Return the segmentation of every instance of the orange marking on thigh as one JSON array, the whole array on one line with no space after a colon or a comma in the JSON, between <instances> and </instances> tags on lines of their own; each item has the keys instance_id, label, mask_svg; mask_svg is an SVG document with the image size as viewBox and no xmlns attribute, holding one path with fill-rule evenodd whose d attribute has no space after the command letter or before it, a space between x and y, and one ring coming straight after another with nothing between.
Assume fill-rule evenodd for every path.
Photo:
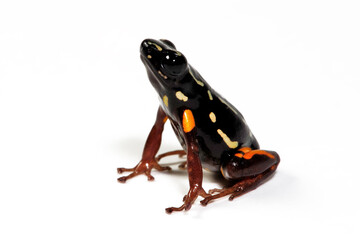
<instances>
[{"instance_id":1,"label":"orange marking on thigh","mask_svg":"<svg viewBox=\"0 0 360 240\"><path fill-rule=\"evenodd\" d=\"M195 121L191 110L187 109L186 109L183 114L183 116L182 123L184 132L187 133L191 131L195 126Z\"/></svg>"},{"instance_id":2,"label":"orange marking on thigh","mask_svg":"<svg viewBox=\"0 0 360 240\"><path fill-rule=\"evenodd\" d=\"M249 147L241 147L243 148L239 148L237 151L239 152L246 153L251 151L252 149Z\"/></svg>"},{"instance_id":3,"label":"orange marking on thigh","mask_svg":"<svg viewBox=\"0 0 360 240\"><path fill-rule=\"evenodd\" d=\"M276 157L274 156L268 152L263 150L257 150L259 149L253 150L248 147L242 147L244 148L239 148L237 151L239 152L234 155L240 158L243 158L248 160L252 158L253 156L257 154L261 155L265 155L273 159Z\"/></svg>"},{"instance_id":4,"label":"orange marking on thigh","mask_svg":"<svg viewBox=\"0 0 360 240\"><path fill-rule=\"evenodd\" d=\"M253 150L249 152L244 154L244 158L247 159L251 159L254 155L258 154L261 155L265 155L269 157L270 158L274 159L276 157L266 151L262 150Z\"/></svg>"}]
</instances>

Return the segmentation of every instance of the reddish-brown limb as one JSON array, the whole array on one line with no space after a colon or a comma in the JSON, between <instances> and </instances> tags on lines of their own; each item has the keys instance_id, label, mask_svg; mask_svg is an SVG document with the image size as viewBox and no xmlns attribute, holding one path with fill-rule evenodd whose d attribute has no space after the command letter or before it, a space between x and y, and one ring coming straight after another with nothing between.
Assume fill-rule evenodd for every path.
<instances>
[{"instance_id":1,"label":"reddish-brown limb","mask_svg":"<svg viewBox=\"0 0 360 240\"><path fill-rule=\"evenodd\" d=\"M161 154L156 157L156 160L159 161L163 158L171 155L178 155L180 158L186 155L186 152L183 150L174 150L176 151L172 151L165 153ZM187 162L185 161L181 163L178 167L181 169L185 170L187 166Z\"/></svg>"},{"instance_id":2,"label":"reddish-brown limb","mask_svg":"<svg viewBox=\"0 0 360 240\"><path fill-rule=\"evenodd\" d=\"M124 172L133 172L127 176L125 176L118 178L118 181L122 183L124 183L129 179L141 174L145 174L148 178L149 182L150 181L154 180L154 178L150 173L153 168L154 168L159 171L171 170L171 168L167 166L160 166L157 162L153 161L148 161L150 162L144 161L140 161L137 166L133 168L118 168L117 170L119 174L123 173Z\"/></svg>"},{"instance_id":3,"label":"reddish-brown limb","mask_svg":"<svg viewBox=\"0 0 360 240\"><path fill-rule=\"evenodd\" d=\"M187 149L187 161L189 181L190 188L187 194L183 200L183 204L179 207L171 207L166 209L166 212L170 214L175 211L189 210L199 195L204 198L212 196L206 193L202 187L203 174L202 170L202 166L199 157L199 148L196 139L196 133L195 135L196 128L185 134Z\"/></svg>"},{"instance_id":4,"label":"reddish-brown limb","mask_svg":"<svg viewBox=\"0 0 360 240\"><path fill-rule=\"evenodd\" d=\"M182 157L186 155L186 152L183 150L173 150L175 151L170 151L159 155L154 158L158 161L160 161L162 158L173 155L179 155L177 156Z\"/></svg>"},{"instance_id":5,"label":"reddish-brown limb","mask_svg":"<svg viewBox=\"0 0 360 240\"><path fill-rule=\"evenodd\" d=\"M148 165L142 166L139 165L144 164L143 162L139 162L137 166L133 168L118 168L117 170L119 174L123 173L124 172L132 172L131 174L125 177L121 177L117 180L120 182L123 182L130 178L143 173L147 176L149 181L154 180L153 176L150 173L151 169L154 168L159 171L171 170L171 167L165 166L161 166L156 162L159 162L162 158L173 155L179 155L177 156L182 157L187 153L183 150L176 150L168 152L159 155L155 157L155 162L150 161L152 162L148 163L152 165L152 167L151 165L148 171L147 169Z\"/></svg>"},{"instance_id":6,"label":"reddish-brown limb","mask_svg":"<svg viewBox=\"0 0 360 240\"><path fill-rule=\"evenodd\" d=\"M183 200L184 204L179 207L170 207L165 209L166 213L170 214L175 211L189 210L194 202L197 198L199 196L200 196L204 198L211 196L210 194L207 194L203 188L199 186L195 186L191 188L190 189L187 195L184 196Z\"/></svg>"},{"instance_id":7,"label":"reddish-brown limb","mask_svg":"<svg viewBox=\"0 0 360 240\"><path fill-rule=\"evenodd\" d=\"M164 111L159 107L156 120L154 125L151 130L146 141L143 152L142 159L134 168L117 168L118 173L128 172L132 172L131 174L118 178L118 182L125 183L129 179L141 174L145 174L148 178L148 180L154 180L154 177L150 174L152 169L154 168L160 171L169 170L172 168L168 167L163 167L159 165L157 160L155 156L158 151L160 147L161 142L162 134L167 117Z\"/></svg>"},{"instance_id":8,"label":"reddish-brown limb","mask_svg":"<svg viewBox=\"0 0 360 240\"><path fill-rule=\"evenodd\" d=\"M230 201L237 197L238 197L250 191L255 189L271 176L275 171L279 163L278 161L277 163L272 166L263 173L257 175L253 177L248 177L241 180L237 183L230 187L222 189L213 189L209 191L210 194L217 193L217 194L207 197L201 201L201 205L205 206L211 201L225 196L230 195L229 199Z\"/></svg>"}]
</instances>

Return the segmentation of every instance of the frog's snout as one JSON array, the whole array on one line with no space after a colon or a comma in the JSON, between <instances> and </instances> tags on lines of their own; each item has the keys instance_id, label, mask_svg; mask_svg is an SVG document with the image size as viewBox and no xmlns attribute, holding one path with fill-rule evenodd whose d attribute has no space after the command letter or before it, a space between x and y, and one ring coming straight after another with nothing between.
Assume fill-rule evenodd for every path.
<instances>
[{"instance_id":1,"label":"frog's snout","mask_svg":"<svg viewBox=\"0 0 360 240\"><path fill-rule=\"evenodd\" d=\"M140 46L140 53L144 53L144 51L149 47L149 43L148 45L149 40L148 39L144 39L146 40L143 40Z\"/></svg>"},{"instance_id":2,"label":"frog's snout","mask_svg":"<svg viewBox=\"0 0 360 240\"><path fill-rule=\"evenodd\" d=\"M158 41L153 39L146 39L141 43L140 50L141 54L142 54L145 56L151 56L152 53L157 54L161 53L163 51L164 45Z\"/></svg>"}]
</instances>

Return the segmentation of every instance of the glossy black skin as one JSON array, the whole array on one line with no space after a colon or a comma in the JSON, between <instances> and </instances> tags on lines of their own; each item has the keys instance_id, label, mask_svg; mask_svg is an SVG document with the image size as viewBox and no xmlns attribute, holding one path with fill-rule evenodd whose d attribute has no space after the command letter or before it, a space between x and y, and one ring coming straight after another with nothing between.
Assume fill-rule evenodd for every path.
<instances>
[{"instance_id":1,"label":"glossy black skin","mask_svg":"<svg viewBox=\"0 0 360 240\"><path fill-rule=\"evenodd\" d=\"M147 39L142 42L140 51L142 60L146 68L151 83L159 95L162 108L168 117L175 132L184 150L186 150L185 137L182 125L182 117L185 109L190 109L194 116L196 128L196 137L199 147L199 156L203 167L211 171L220 171L220 167L232 159L237 149L244 147L249 147L252 149L259 149L259 145L256 139L250 130L241 113L214 90L210 86L192 66L188 64L184 55L176 50L175 46L167 40L161 40ZM233 141L237 141L239 145L235 148L230 148L216 130L220 129ZM181 91L189 99L185 102L180 100L175 95L177 91ZM212 111L216 116L216 123L212 122L209 115ZM168 106L165 106L163 99L164 94L168 97ZM212 99L211 101L207 90L211 92ZM203 85L202 87L196 80L201 81ZM170 61L175 58L174 62Z\"/></svg>"}]
</instances>

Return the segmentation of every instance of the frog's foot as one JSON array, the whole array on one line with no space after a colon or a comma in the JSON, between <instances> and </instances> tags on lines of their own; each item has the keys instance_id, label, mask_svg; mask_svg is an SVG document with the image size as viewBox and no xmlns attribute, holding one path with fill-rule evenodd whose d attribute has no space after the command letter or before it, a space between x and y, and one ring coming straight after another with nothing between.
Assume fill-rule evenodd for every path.
<instances>
[{"instance_id":1,"label":"frog's foot","mask_svg":"<svg viewBox=\"0 0 360 240\"><path fill-rule=\"evenodd\" d=\"M206 197L210 197L211 195L206 193L202 187L194 186L196 187L190 188L190 189L187 195L186 194L183 200L184 204L179 207L170 207L165 209L166 211L166 213L170 214L175 211L180 211L185 210L185 211L189 210L199 195L200 196L206 198Z\"/></svg>"},{"instance_id":2,"label":"frog's foot","mask_svg":"<svg viewBox=\"0 0 360 240\"><path fill-rule=\"evenodd\" d=\"M250 191L255 189L270 177L275 171L280 161L278 154L276 152L270 151L254 150L256 151L250 151L252 157L245 158L245 160L241 158L243 156L238 155L234 162L244 161L248 161L249 165L249 169L235 169L231 166L237 166L239 165L228 164L226 167L222 168L222 173L226 176L240 174L238 176L248 174L242 177L238 177L238 180L232 178L233 181L238 181L232 186L227 188L219 189L213 189L209 191L209 194L214 194L201 201L201 204L205 206L211 201L215 199L230 195L229 200L233 200L233 199L242 195ZM263 169L261 173L261 169Z\"/></svg>"},{"instance_id":3,"label":"frog's foot","mask_svg":"<svg viewBox=\"0 0 360 240\"><path fill-rule=\"evenodd\" d=\"M186 170L187 168L187 162L185 161L181 163L178 167L183 170Z\"/></svg>"},{"instance_id":4,"label":"frog's foot","mask_svg":"<svg viewBox=\"0 0 360 240\"><path fill-rule=\"evenodd\" d=\"M211 201L225 196L230 195L229 198L230 201L237 197L238 197L246 193L255 189L273 174L277 167L277 165L273 165L271 168L262 174L256 175L258 176L246 178L237 183L230 187L221 189L217 189L217 188L209 190L209 194L215 194L210 196L209 196L202 200L201 203L204 207L205 206Z\"/></svg>"},{"instance_id":5,"label":"frog's foot","mask_svg":"<svg viewBox=\"0 0 360 240\"><path fill-rule=\"evenodd\" d=\"M155 180L154 179L154 177L150 174L152 169L154 168L159 171L171 170L171 168L167 166L160 166L157 161L154 158L153 160L146 161L148 160L143 160L138 163L138 165L133 168L118 168L117 171L120 175L124 172L132 172L131 174L118 178L118 182L124 183L129 179L141 174L145 174L147 177L149 181Z\"/></svg>"},{"instance_id":6,"label":"frog's foot","mask_svg":"<svg viewBox=\"0 0 360 240\"><path fill-rule=\"evenodd\" d=\"M209 192L210 194L214 194L204 199L201 202L202 205L205 206L211 201L215 199L230 195L229 199L230 201L237 197L250 191L255 189L257 187L254 183L258 181L260 178L260 176L256 176L255 178L251 178L240 181L242 182L237 183L230 187L221 189L211 189ZM213 193L218 193L216 194Z\"/></svg>"}]
</instances>

